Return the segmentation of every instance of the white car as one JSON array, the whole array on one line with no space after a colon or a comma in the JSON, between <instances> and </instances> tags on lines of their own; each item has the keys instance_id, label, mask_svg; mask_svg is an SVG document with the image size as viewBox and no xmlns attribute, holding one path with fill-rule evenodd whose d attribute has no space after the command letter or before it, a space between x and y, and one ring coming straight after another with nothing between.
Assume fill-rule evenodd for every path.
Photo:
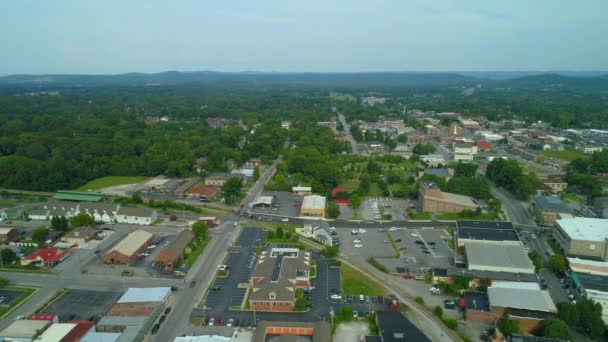
<instances>
[{"instance_id":1,"label":"white car","mask_svg":"<svg viewBox=\"0 0 608 342\"><path fill-rule=\"evenodd\" d=\"M232 327L234 323L234 319L232 318L230 318L227 322L226 326L228 327Z\"/></svg>"},{"instance_id":2,"label":"white car","mask_svg":"<svg viewBox=\"0 0 608 342\"><path fill-rule=\"evenodd\" d=\"M153 245L149 245L148 248L149 249L153 249L157 247L157 245L151 244Z\"/></svg>"},{"instance_id":3,"label":"white car","mask_svg":"<svg viewBox=\"0 0 608 342\"><path fill-rule=\"evenodd\" d=\"M330 299L342 299L342 296L340 294L336 293L332 293L330 297L332 298Z\"/></svg>"},{"instance_id":4,"label":"white car","mask_svg":"<svg viewBox=\"0 0 608 342\"><path fill-rule=\"evenodd\" d=\"M330 227L329 226L329 230L333 230L331 231L336 230L336 227L332 227L334 226Z\"/></svg>"},{"instance_id":5,"label":"white car","mask_svg":"<svg viewBox=\"0 0 608 342\"><path fill-rule=\"evenodd\" d=\"M420 236L416 233L411 233L410 235L413 237L417 237Z\"/></svg>"},{"instance_id":6,"label":"white car","mask_svg":"<svg viewBox=\"0 0 608 342\"><path fill-rule=\"evenodd\" d=\"M361 244L355 244L354 247L356 248L360 248L364 246Z\"/></svg>"},{"instance_id":7,"label":"white car","mask_svg":"<svg viewBox=\"0 0 608 342\"><path fill-rule=\"evenodd\" d=\"M395 231L399 228L395 227L391 227L387 230L391 231Z\"/></svg>"},{"instance_id":8,"label":"white car","mask_svg":"<svg viewBox=\"0 0 608 342\"><path fill-rule=\"evenodd\" d=\"M536 239L537 236L535 234L531 234L530 236L532 239Z\"/></svg>"},{"instance_id":9,"label":"white car","mask_svg":"<svg viewBox=\"0 0 608 342\"><path fill-rule=\"evenodd\" d=\"M359 243L362 241L360 240L362 239L358 238L352 241L355 243Z\"/></svg>"},{"instance_id":10,"label":"white car","mask_svg":"<svg viewBox=\"0 0 608 342\"><path fill-rule=\"evenodd\" d=\"M280 221L284 222L288 222L290 220L287 218L285 218Z\"/></svg>"}]
</instances>

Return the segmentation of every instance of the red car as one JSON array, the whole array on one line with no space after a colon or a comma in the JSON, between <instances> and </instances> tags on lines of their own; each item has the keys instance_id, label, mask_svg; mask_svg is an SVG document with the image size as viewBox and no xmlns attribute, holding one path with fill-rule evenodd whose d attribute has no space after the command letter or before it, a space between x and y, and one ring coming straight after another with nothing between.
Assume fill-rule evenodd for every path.
<instances>
[{"instance_id":1,"label":"red car","mask_svg":"<svg viewBox=\"0 0 608 342\"><path fill-rule=\"evenodd\" d=\"M396 243L399 243L403 241L400 239L395 240Z\"/></svg>"},{"instance_id":2,"label":"red car","mask_svg":"<svg viewBox=\"0 0 608 342\"><path fill-rule=\"evenodd\" d=\"M215 326L220 326L221 324L221 316L220 318L219 316L215 318Z\"/></svg>"},{"instance_id":3,"label":"red car","mask_svg":"<svg viewBox=\"0 0 608 342\"><path fill-rule=\"evenodd\" d=\"M414 277L413 275L409 274L405 275L402 277L405 279L413 279Z\"/></svg>"},{"instance_id":4,"label":"red car","mask_svg":"<svg viewBox=\"0 0 608 342\"><path fill-rule=\"evenodd\" d=\"M3 223L7 224L11 224L14 222L10 221L7 221Z\"/></svg>"}]
</instances>

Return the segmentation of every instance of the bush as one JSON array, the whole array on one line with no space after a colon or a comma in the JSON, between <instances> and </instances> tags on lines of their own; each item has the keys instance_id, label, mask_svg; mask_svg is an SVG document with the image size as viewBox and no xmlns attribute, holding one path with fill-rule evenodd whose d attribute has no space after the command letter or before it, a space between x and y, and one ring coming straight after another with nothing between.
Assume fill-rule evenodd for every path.
<instances>
[{"instance_id":1,"label":"bush","mask_svg":"<svg viewBox=\"0 0 608 342\"><path fill-rule=\"evenodd\" d=\"M425 305L424 304L424 299L421 297L419 296L415 298L415 301L419 304Z\"/></svg>"},{"instance_id":2,"label":"bush","mask_svg":"<svg viewBox=\"0 0 608 342\"><path fill-rule=\"evenodd\" d=\"M435 308L433 310L433 314L438 317L441 318L442 318L443 314L443 309L439 306L435 306Z\"/></svg>"},{"instance_id":3,"label":"bush","mask_svg":"<svg viewBox=\"0 0 608 342\"><path fill-rule=\"evenodd\" d=\"M441 321L451 330L457 330L458 326L458 321L455 319L449 318L445 318Z\"/></svg>"},{"instance_id":4,"label":"bush","mask_svg":"<svg viewBox=\"0 0 608 342\"><path fill-rule=\"evenodd\" d=\"M8 286L10 284L10 280L6 278L0 278L0 288L2 288Z\"/></svg>"},{"instance_id":5,"label":"bush","mask_svg":"<svg viewBox=\"0 0 608 342\"><path fill-rule=\"evenodd\" d=\"M267 238L270 239L274 239L275 237L275 232L273 231L268 231L267 234Z\"/></svg>"}]
</instances>

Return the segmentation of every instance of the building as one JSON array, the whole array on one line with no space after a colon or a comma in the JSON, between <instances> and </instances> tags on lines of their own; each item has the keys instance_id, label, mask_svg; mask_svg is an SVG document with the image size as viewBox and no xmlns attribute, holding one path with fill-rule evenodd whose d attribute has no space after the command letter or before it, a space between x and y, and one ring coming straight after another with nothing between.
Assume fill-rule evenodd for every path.
<instances>
[{"instance_id":1,"label":"building","mask_svg":"<svg viewBox=\"0 0 608 342\"><path fill-rule=\"evenodd\" d=\"M36 338L35 342L54 342L61 341L63 342L66 337L77 327L77 324L69 323L54 323L43 332L40 336Z\"/></svg>"},{"instance_id":2,"label":"building","mask_svg":"<svg viewBox=\"0 0 608 342\"><path fill-rule=\"evenodd\" d=\"M292 322L272 321L260 321L257 326L252 342L283 341L297 341L324 342L331 341L331 330L329 324L323 321L311 322L300 322L296 321Z\"/></svg>"},{"instance_id":3,"label":"building","mask_svg":"<svg viewBox=\"0 0 608 342\"><path fill-rule=\"evenodd\" d=\"M446 178L446 180L449 180L454 174L454 170L450 168L427 168L423 170L423 175L431 175L439 177Z\"/></svg>"},{"instance_id":4,"label":"building","mask_svg":"<svg viewBox=\"0 0 608 342\"><path fill-rule=\"evenodd\" d=\"M44 247L46 248L41 248L37 251L26 256L21 262L23 265L27 265L34 264L40 266L45 266L52 267L59 263L68 257L71 251L69 250L60 250L56 248L52 247Z\"/></svg>"},{"instance_id":5,"label":"building","mask_svg":"<svg viewBox=\"0 0 608 342\"><path fill-rule=\"evenodd\" d=\"M315 195L304 196L300 211L300 216L302 217L325 218L326 197Z\"/></svg>"},{"instance_id":6,"label":"building","mask_svg":"<svg viewBox=\"0 0 608 342\"><path fill-rule=\"evenodd\" d=\"M78 228L68 232L60 240L71 245L75 245L82 246L91 240L96 239L99 230L93 227L85 226Z\"/></svg>"},{"instance_id":7,"label":"building","mask_svg":"<svg viewBox=\"0 0 608 342\"><path fill-rule=\"evenodd\" d=\"M261 164L261 160L258 158L252 158L245 162L244 166L248 168L252 168L259 167Z\"/></svg>"},{"instance_id":8,"label":"building","mask_svg":"<svg viewBox=\"0 0 608 342\"><path fill-rule=\"evenodd\" d=\"M197 186L193 186L184 193L184 197L197 199L202 202L210 202L217 193L218 192L218 188L214 186L207 186L201 187Z\"/></svg>"},{"instance_id":9,"label":"building","mask_svg":"<svg viewBox=\"0 0 608 342\"><path fill-rule=\"evenodd\" d=\"M467 269L474 271L507 272L510 273L531 274L535 274L535 268L523 246L519 245L506 245L501 242L491 241L478 241L465 242L465 251L467 263Z\"/></svg>"},{"instance_id":10,"label":"building","mask_svg":"<svg viewBox=\"0 0 608 342\"><path fill-rule=\"evenodd\" d=\"M18 236L18 230L14 228L6 227L0 227L0 242L5 243L11 242L11 241L15 240Z\"/></svg>"},{"instance_id":11,"label":"building","mask_svg":"<svg viewBox=\"0 0 608 342\"><path fill-rule=\"evenodd\" d=\"M277 206L278 204L278 200L276 196L266 195L262 195L257 198L256 201L251 203L251 208L255 208L270 209Z\"/></svg>"},{"instance_id":12,"label":"building","mask_svg":"<svg viewBox=\"0 0 608 342\"><path fill-rule=\"evenodd\" d=\"M143 230L139 230L132 232L128 235L109 251L100 258L105 263L131 265L136 261L136 257L138 253L142 252L153 237L151 234Z\"/></svg>"},{"instance_id":13,"label":"building","mask_svg":"<svg viewBox=\"0 0 608 342\"><path fill-rule=\"evenodd\" d=\"M453 150L454 154L460 154L473 155L477 153L478 151L477 146L474 145L469 143L455 143L453 146Z\"/></svg>"},{"instance_id":14,"label":"building","mask_svg":"<svg viewBox=\"0 0 608 342\"><path fill-rule=\"evenodd\" d=\"M468 322L473 322L483 324L493 325L495 322L495 318L490 309L490 304L486 293L466 291L462 296L460 302L460 306L465 314L465 320Z\"/></svg>"},{"instance_id":15,"label":"building","mask_svg":"<svg viewBox=\"0 0 608 342\"><path fill-rule=\"evenodd\" d=\"M455 244L458 249L465 246L465 243L479 241L493 241L500 242L504 245L522 245L521 241L512 223L507 221L480 221L458 220L454 231Z\"/></svg>"},{"instance_id":16,"label":"building","mask_svg":"<svg viewBox=\"0 0 608 342\"><path fill-rule=\"evenodd\" d=\"M100 222L108 224L111 224L115 222L117 212L119 209L119 205L110 203L81 203L78 207L78 213L83 213L88 215L94 218L95 222Z\"/></svg>"},{"instance_id":17,"label":"building","mask_svg":"<svg viewBox=\"0 0 608 342\"><path fill-rule=\"evenodd\" d=\"M507 342L569 342L564 340L556 338L552 338L540 337L532 335L526 335L514 334L508 337L507 338Z\"/></svg>"},{"instance_id":18,"label":"building","mask_svg":"<svg viewBox=\"0 0 608 342\"><path fill-rule=\"evenodd\" d=\"M333 246L333 239L331 233L330 233L326 222L322 221L316 221L320 224L306 223L304 224L303 228L296 228L296 233L305 237L314 239L325 245L329 246Z\"/></svg>"},{"instance_id":19,"label":"building","mask_svg":"<svg viewBox=\"0 0 608 342\"><path fill-rule=\"evenodd\" d=\"M32 220L48 220L50 211L45 209L29 209L27 213L28 218Z\"/></svg>"},{"instance_id":20,"label":"building","mask_svg":"<svg viewBox=\"0 0 608 342\"><path fill-rule=\"evenodd\" d=\"M448 134L451 135L459 135L463 134L463 128L456 122L452 122L449 127L448 130Z\"/></svg>"},{"instance_id":21,"label":"building","mask_svg":"<svg viewBox=\"0 0 608 342\"><path fill-rule=\"evenodd\" d=\"M604 219L576 217L572 218L557 219L554 231L554 236L561 246L567 256L608 262L608 220Z\"/></svg>"},{"instance_id":22,"label":"building","mask_svg":"<svg viewBox=\"0 0 608 342\"><path fill-rule=\"evenodd\" d=\"M178 234L174 240L169 243L157 256L155 260L159 264L164 265L165 271L169 272L173 272L175 266L179 264L182 259L186 249L190 243L194 240L195 236L193 232L189 229L184 229Z\"/></svg>"},{"instance_id":23,"label":"building","mask_svg":"<svg viewBox=\"0 0 608 342\"><path fill-rule=\"evenodd\" d=\"M604 323L608 323L608 276L604 275L589 273L577 272L575 271L570 274L572 286L578 294L583 296L589 299L593 299L594 301L602 306L602 319Z\"/></svg>"},{"instance_id":24,"label":"building","mask_svg":"<svg viewBox=\"0 0 608 342\"><path fill-rule=\"evenodd\" d=\"M226 181L232 177L233 177L233 175L226 173L215 173L210 175L205 178L205 185L212 186L217 186L221 187Z\"/></svg>"},{"instance_id":25,"label":"building","mask_svg":"<svg viewBox=\"0 0 608 342\"><path fill-rule=\"evenodd\" d=\"M429 167L439 167L445 165L447 162L441 154L427 154L429 155L424 155L420 156L420 160L421 160L426 163Z\"/></svg>"},{"instance_id":26,"label":"building","mask_svg":"<svg viewBox=\"0 0 608 342\"><path fill-rule=\"evenodd\" d=\"M149 225L153 224L158 218L158 213L154 210L147 208L142 208L120 207L117 212L115 218L116 222L126 224Z\"/></svg>"},{"instance_id":27,"label":"building","mask_svg":"<svg viewBox=\"0 0 608 342\"><path fill-rule=\"evenodd\" d=\"M492 144L487 140L483 139L476 142L476 144L477 150L480 151L488 152L492 150Z\"/></svg>"},{"instance_id":28,"label":"building","mask_svg":"<svg viewBox=\"0 0 608 342\"><path fill-rule=\"evenodd\" d=\"M70 320L66 323L74 324L77 326L69 332L60 342L76 342L83 341L83 337L90 331L94 330L95 322L91 321Z\"/></svg>"},{"instance_id":29,"label":"building","mask_svg":"<svg viewBox=\"0 0 608 342\"><path fill-rule=\"evenodd\" d=\"M538 196L533 199L531 206L535 216L536 221L539 225L548 226L553 226L559 214L571 214L575 211L571 208L559 198L554 196Z\"/></svg>"},{"instance_id":30,"label":"building","mask_svg":"<svg viewBox=\"0 0 608 342\"><path fill-rule=\"evenodd\" d=\"M608 197L597 197L593 202L593 207L596 212L599 216L603 218L608 219Z\"/></svg>"},{"instance_id":31,"label":"building","mask_svg":"<svg viewBox=\"0 0 608 342\"><path fill-rule=\"evenodd\" d=\"M502 287L490 286L487 291L491 311L497 321L506 315L518 322L523 333L531 333L537 329L544 319L557 316L557 309L548 291L538 289L506 286Z\"/></svg>"},{"instance_id":32,"label":"building","mask_svg":"<svg viewBox=\"0 0 608 342\"><path fill-rule=\"evenodd\" d=\"M251 276L250 283L250 289L251 293L249 299L250 305L253 310L278 312L285 311L293 311L296 299L295 294L297 288L304 288L310 286L310 275L311 259L310 252L300 250L296 248L281 248L270 245L266 250L261 253L256 266Z\"/></svg>"},{"instance_id":33,"label":"building","mask_svg":"<svg viewBox=\"0 0 608 342\"><path fill-rule=\"evenodd\" d=\"M391 342L410 341L423 342L428 341L428 342L432 341L427 337L411 322L399 311L378 311L376 317L376 321L382 342Z\"/></svg>"},{"instance_id":34,"label":"building","mask_svg":"<svg viewBox=\"0 0 608 342\"><path fill-rule=\"evenodd\" d=\"M603 148L604 147L599 146L583 145L580 145L576 146L576 149L584 153L585 154L592 154L595 152L602 152Z\"/></svg>"},{"instance_id":35,"label":"building","mask_svg":"<svg viewBox=\"0 0 608 342\"><path fill-rule=\"evenodd\" d=\"M549 188L552 192L557 194L558 193L568 188L568 183L560 176L550 176L548 177L540 180L543 184L545 186Z\"/></svg>"},{"instance_id":36,"label":"building","mask_svg":"<svg viewBox=\"0 0 608 342\"><path fill-rule=\"evenodd\" d=\"M85 192L73 191L64 190L58 190L55 195L51 198L55 200L66 201L91 202L100 202L104 200L105 194L98 192L89 191Z\"/></svg>"},{"instance_id":37,"label":"building","mask_svg":"<svg viewBox=\"0 0 608 342\"><path fill-rule=\"evenodd\" d=\"M475 210L478 208L478 204L470 197L444 192L440 190L436 183L432 182L422 182L419 191L419 209L424 212L441 213L456 213L461 212L464 210Z\"/></svg>"},{"instance_id":38,"label":"building","mask_svg":"<svg viewBox=\"0 0 608 342\"><path fill-rule=\"evenodd\" d=\"M0 221L10 219L22 218L24 211L23 213L23 208L20 206L16 206L12 207L0 208Z\"/></svg>"},{"instance_id":39,"label":"building","mask_svg":"<svg viewBox=\"0 0 608 342\"><path fill-rule=\"evenodd\" d=\"M4 341L27 342L31 342L36 340L52 323L52 321L23 319L21 320L16 320L9 324L6 329L0 332L0 340Z\"/></svg>"},{"instance_id":40,"label":"building","mask_svg":"<svg viewBox=\"0 0 608 342\"><path fill-rule=\"evenodd\" d=\"M312 188L310 187L300 186L296 186L291 188L294 195L304 196L311 195L312 193Z\"/></svg>"}]
</instances>

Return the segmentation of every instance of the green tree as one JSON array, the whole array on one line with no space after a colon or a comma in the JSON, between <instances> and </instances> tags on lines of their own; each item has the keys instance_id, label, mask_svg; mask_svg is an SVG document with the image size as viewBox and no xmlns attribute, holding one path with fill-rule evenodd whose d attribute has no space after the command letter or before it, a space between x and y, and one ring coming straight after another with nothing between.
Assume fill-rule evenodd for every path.
<instances>
[{"instance_id":1,"label":"green tree","mask_svg":"<svg viewBox=\"0 0 608 342\"><path fill-rule=\"evenodd\" d=\"M201 221L193 223L192 226L192 230L194 234L198 240L204 240L206 237L208 233L208 227L206 223L204 222L199 222Z\"/></svg>"},{"instance_id":2,"label":"green tree","mask_svg":"<svg viewBox=\"0 0 608 342\"><path fill-rule=\"evenodd\" d=\"M443 314L443 309L439 306L435 306L433 310L433 314L439 318L442 318Z\"/></svg>"},{"instance_id":3,"label":"green tree","mask_svg":"<svg viewBox=\"0 0 608 342\"><path fill-rule=\"evenodd\" d=\"M235 203L241 195L242 182L241 178L234 177L227 180L224 184L221 189L222 194L227 204L231 204Z\"/></svg>"},{"instance_id":4,"label":"green tree","mask_svg":"<svg viewBox=\"0 0 608 342\"><path fill-rule=\"evenodd\" d=\"M579 322L582 327L587 331L589 336L593 339L596 339L603 335L605 331L605 325L602 319L602 308L601 304L589 299L582 298L576 302L576 306L579 313Z\"/></svg>"},{"instance_id":5,"label":"green tree","mask_svg":"<svg viewBox=\"0 0 608 342\"><path fill-rule=\"evenodd\" d=\"M0 288L4 288L6 287L10 284L10 280L6 278L0 277Z\"/></svg>"},{"instance_id":6,"label":"green tree","mask_svg":"<svg viewBox=\"0 0 608 342\"><path fill-rule=\"evenodd\" d=\"M143 202L143 200L139 191L137 191L133 193L132 198L131 198L133 203L138 204L142 204Z\"/></svg>"},{"instance_id":7,"label":"green tree","mask_svg":"<svg viewBox=\"0 0 608 342\"><path fill-rule=\"evenodd\" d=\"M10 264L15 261L19 259L18 258L15 252L14 253L11 249L5 248L4 248L0 250L0 254L2 259L2 262L5 264Z\"/></svg>"},{"instance_id":8,"label":"green tree","mask_svg":"<svg viewBox=\"0 0 608 342\"><path fill-rule=\"evenodd\" d=\"M559 315L559 318L565 322L570 326L575 326L579 325L580 316L576 304L572 304L568 302L562 302L557 304L558 311Z\"/></svg>"},{"instance_id":9,"label":"green tree","mask_svg":"<svg viewBox=\"0 0 608 342\"><path fill-rule=\"evenodd\" d=\"M322 255L326 258L330 259L335 258L339 256L339 247L337 246L326 246L321 252Z\"/></svg>"},{"instance_id":10,"label":"green tree","mask_svg":"<svg viewBox=\"0 0 608 342\"><path fill-rule=\"evenodd\" d=\"M566 262L566 260L564 256L560 254L554 254L550 257L549 262L553 271L557 274L561 275L565 273L567 267Z\"/></svg>"},{"instance_id":11,"label":"green tree","mask_svg":"<svg viewBox=\"0 0 608 342\"><path fill-rule=\"evenodd\" d=\"M275 238L275 232L271 230L267 232L267 238L271 240Z\"/></svg>"},{"instance_id":12,"label":"green tree","mask_svg":"<svg viewBox=\"0 0 608 342\"><path fill-rule=\"evenodd\" d=\"M357 209L361 206L362 202L362 201L361 197L357 194L352 194L349 199L349 203L350 205L353 209Z\"/></svg>"},{"instance_id":13,"label":"green tree","mask_svg":"<svg viewBox=\"0 0 608 342\"><path fill-rule=\"evenodd\" d=\"M536 251L534 251L529 254L529 257L533 263L537 272L541 269L543 268L544 264L543 260L539 253Z\"/></svg>"},{"instance_id":14,"label":"green tree","mask_svg":"<svg viewBox=\"0 0 608 342\"><path fill-rule=\"evenodd\" d=\"M256 166L254 169L254 171L253 176L255 181L256 181L260 178L260 174L259 167Z\"/></svg>"},{"instance_id":15,"label":"green tree","mask_svg":"<svg viewBox=\"0 0 608 342\"><path fill-rule=\"evenodd\" d=\"M454 165L455 175L455 176L466 177L474 177L478 168L478 165L471 163L464 162L460 161Z\"/></svg>"},{"instance_id":16,"label":"green tree","mask_svg":"<svg viewBox=\"0 0 608 342\"><path fill-rule=\"evenodd\" d=\"M573 341L572 334L567 324L562 320L555 318L548 318L543 321L539 330L539 335L543 337L551 338L555 338L568 341Z\"/></svg>"},{"instance_id":17,"label":"green tree","mask_svg":"<svg viewBox=\"0 0 608 342\"><path fill-rule=\"evenodd\" d=\"M276 237L279 239L283 239L284 237L284 231L283 227L279 226L276 230Z\"/></svg>"},{"instance_id":18,"label":"green tree","mask_svg":"<svg viewBox=\"0 0 608 342\"><path fill-rule=\"evenodd\" d=\"M327 213L329 218L335 219L339 217L340 213L340 207L337 205L333 203L330 203L327 208Z\"/></svg>"},{"instance_id":19,"label":"green tree","mask_svg":"<svg viewBox=\"0 0 608 342\"><path fill-rule=\"evenodd\" d=\"M45 245L50 229L44 227L40 227L35 229L34 229L31 234L32 240L40 245L40 246Z\"/></svg>"},{"instance_id":20,"label":"green tree","mask_svg":"<svg viewBox=\"0 0 608 342\"><path fill-rule=\"evenodd\" d=\"M69 219L71 220L69 220L72 226L73 227L90 226L94 226L95 224L95 219L91 216L85 213L80 213Z\"/></svg>"},{"instance_id":21,"label":"green tree","mask_svg":"<svg viewBox=\"0 0 608 342\"><path fill-rule=\"evenodd\" d=\"M499 330L506 336L511 336L512 334L516 334L521 332L521 329L518 322L512 319L511 320L507 314L504 318L499 321L498 326Z\"/></svg>"},{"instance_id":22,"label":"green tree","mask_svg":"<svg viewBox=\"0 0 608 342\"><path fill-rule=\"evenodd\" d=\"M306 299L302 298L297 298L295 304L295 308L294 306L295 311L305 311L308 307L308 302Z\"/></svg>"}]
</instances>

